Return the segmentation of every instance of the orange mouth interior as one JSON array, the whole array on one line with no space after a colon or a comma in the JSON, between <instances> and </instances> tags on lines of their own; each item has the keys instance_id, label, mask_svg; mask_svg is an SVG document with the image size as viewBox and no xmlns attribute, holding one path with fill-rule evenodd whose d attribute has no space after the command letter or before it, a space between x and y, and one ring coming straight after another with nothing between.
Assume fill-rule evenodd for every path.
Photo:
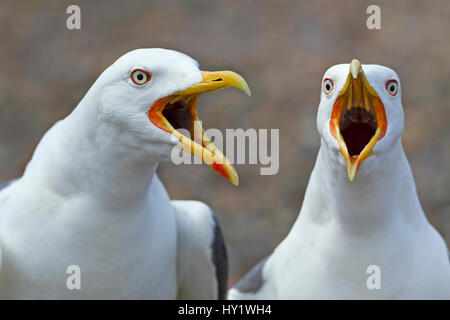
<instances>
[{"instance_id":1,"label":"orange mouth interior","mask_svg":"<svg viewBox=\"0 0 450 320\"><path fill-rule=\"evenodd\" d=\"M188 96L181 98L182 97L171 96L159 99L152 105L148 112L148 115L151 122L159 128L170 133L174 130L181 129L188 130L193 137L192 127L193 129L193 121L197 118L196 105L198 99L198 95L194 96Z\"/></svg>"},{"instance_id":2,"label":"orange mouth interior","mask_svg":"<svg viewBox=\"0 0 450 320\"><path fill-rule=\"evenodd\" d=\"M171 134L177 138L179 142L178 147L184 151L189 153L200 159L217 173L228 180L236 186L239 182L239 178L235 168L231 163L211 141L204 131L196 110L196 107L199 96L203 93L208 93L221 90L230 87L238 88L250 96L251 92L244 78L238 74L232 71L200 71L203 80L194 84L189 87L158 100L151 106L148 112L149 120L157 127ZM183 135L181 129L187 130L189 134Z\"/></svg>"},{"instance_id":3,"label":"orange mouth interior","mask_svg":"<svg viewBox=\"0 0 450 320\"><path fill-rule=\"evenodd\" d=\"M350 181L354 179L356 172L363 161L372 154L372 150L376 143L385 136L387 128L387 121L384 106L380 98L376 92L369 84L362 70L356 78L349 74L347 81L336 100L333 106L330 122L330 130L332 135L338 142L341 153L347 161L347 168Z\"/></svg>"},{"instance_id":4,"label":"orange mouth interior","mask_svg":"<svg viewBox=\"0 0 450 320\"><path fill-rule=\"evenodd\" d=\"M158 100L151 106L148 112L148 116L150 120L154 125L163 130L170 133L178 138L180 142L180 148L198 157L215 171L219 175L229 180L236 185L238 184L238 176L235 168L231 163L210 140L201 126L201 122L198 116L196 109L197 104L200 94L184 95L177 95L175 94ZM190 136L184 135L180 129L188 130Z\"/></svg>"}]
</instances>

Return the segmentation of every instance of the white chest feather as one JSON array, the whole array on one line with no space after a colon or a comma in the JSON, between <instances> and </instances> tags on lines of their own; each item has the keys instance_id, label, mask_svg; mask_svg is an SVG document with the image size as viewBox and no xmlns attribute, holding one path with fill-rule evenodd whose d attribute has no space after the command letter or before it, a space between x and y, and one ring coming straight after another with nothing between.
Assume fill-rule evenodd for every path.
<instances>
[{"instance_id":1,"label":"white chest feather","mask_svg":"<svg viewBox=\"0 0 450 320\"><path fill-rule=\"evenodd\" d=\"M0 296L4 298L173 298L176 294L176 229L174 212L160 182L153 184L145 201L139 203L127 212L110 212L88 195L81 195L76 198L58 199L55 194L41 190L32 194L28 193L25 183L21 181L12 187L6 200L2 198L2 222L0 232L3 251L3 263L1 275ZM72 265L79 266L81 273L81 289L69 290L66 285L66 280L71 275L66 273L67 268ZM157 207L154 204L153 198L158 198Z\"/></svg>"},{"instance_id":2,"label":"white chest feather","mask_svg":"<svg viewBox=\"0 0 450 320\"><path fill-rule=\"evenodd\" d=\"M427 220L422 210L415 191L414 182L405 156L401 150L397 166L391 166L393 173L380 174L372 180L366 177L359 185L357 181L339 183L339 179L325 171L328 167L324 165L320 154L310 180L299 218L287 237L274 252L267 262L263 272L264 285L256 295L261 298L304 299L450 299L450 265L446 246L443 239Z\"/></svg>"}]
</instances>

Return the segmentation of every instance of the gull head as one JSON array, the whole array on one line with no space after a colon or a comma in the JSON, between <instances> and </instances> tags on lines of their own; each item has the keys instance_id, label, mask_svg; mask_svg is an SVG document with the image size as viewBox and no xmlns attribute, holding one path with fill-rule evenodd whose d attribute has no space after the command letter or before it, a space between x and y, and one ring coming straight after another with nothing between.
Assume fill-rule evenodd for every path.
<instances>
[{"instance_id":1,"label":"gull head","mask_svg":"<svg viewBox=\"0 0 450 320\"><path fill-rule=\"evenodd\" d=\"M359 61L355 59L349 64L342 64L333 66L326 71L322 80L321 99L317 119L317 126L323 142L327 149L331 151L338 166L347 171L349 180L353 181L357 172L364 175L376 170L378 166L383 165L383 161L379 161L383 155L389 152L400 139L404 125L404 115L401 100L401 90L400 81L396 73L389 68L378 65L361 65Z\"/></svg>"},{"instance_id":2,"label":"gull head","mask_svg":"<svg viewBox=\"0 0 450 320\"><path fill-rule=\"evenodd\" d=\"M129 52L121 57L104 71L91 89L98 98L100 128L112 128L121 133L115 137L117 148L127 154L132 153L141 158L158 162L168 160L174 147L180 148L200 158L220 175L228 179L234 184L238 184L238 177L234 167L204 134L196 108L198 99L201 94L220 90L229 87L236 87L250 95L249 87L241 76L231 71L201 71L197 62L184 54L174 50L156 49L140 49ZM103 135L108 136L108 129L103 129Z\"/></svg>"}]
</instances>

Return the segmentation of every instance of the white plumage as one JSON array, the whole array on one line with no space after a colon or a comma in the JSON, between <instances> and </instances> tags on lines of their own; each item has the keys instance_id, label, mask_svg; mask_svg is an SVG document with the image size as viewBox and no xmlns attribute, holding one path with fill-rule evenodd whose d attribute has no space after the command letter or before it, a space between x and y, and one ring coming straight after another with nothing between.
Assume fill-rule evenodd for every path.
<instances>
[{"instance_id":1,"label":"white plumage","mask_svg":"<svg viewBox=\"0 0 450 320\"><path fill-rule=\"evenodd\" d=\"M245 81L235 74L217 72L224 77L210 80L206 77L216 74L199 71L197 62L182 53L160 49L139 49L126 54L105 70L71 114L54 125L41 140L22 177L0 191L0 241L2 248L2 264L0 274L0 298L133 298L170 299L179 297L195 299L214 299L223 295L227 269L225 249L219 229L212 212L206 205L195 201L172 202L155 173L159 162L169 160L172 149L178 144L187 144L159 111L149 113L149 108L162 99L182 98L188 101L179 108L196 108L192 101L203 91L243 85ZM66 286L66 268L75 264L81 268L81 290L69 290ZM135 70L145 70L152 79L147 79L143 73L133 74ZM225 172L231 166L224 164Z\"/></svg>"},{"instance_id":2,"label":"white plumage","mask_svg":"<svg viewBox=\"0 0 450 320\"><path fill-rule=\"evenodd\" d=\"M443 239L427 220L419 202L411 170L401 144L404 119L399 78L393 70L379 65L361 65L355 59L352 63L333 66L324 74L322 95L317 118L317 125L321 138L320 150L308 185L299 217L288 235L269 257L257 266L227 294L231 299L450 299L450 266L447 248ZM346 130L347 109L350 117L360 115L359 125L366 121L370 124L369 115L361 110L367 107L377 121L373 123L381 132L374 145L368 147L367 159L361 156L365 151L353 157L350 150L358 147L356 141L365 132L354 127L353 132ZM380 287L367 286L368 277L373 276L371 266L379 267ZM385 111L386 124L382 118ZM382 134L384 124L386 132Z\"/></svg>"}]
</instances>

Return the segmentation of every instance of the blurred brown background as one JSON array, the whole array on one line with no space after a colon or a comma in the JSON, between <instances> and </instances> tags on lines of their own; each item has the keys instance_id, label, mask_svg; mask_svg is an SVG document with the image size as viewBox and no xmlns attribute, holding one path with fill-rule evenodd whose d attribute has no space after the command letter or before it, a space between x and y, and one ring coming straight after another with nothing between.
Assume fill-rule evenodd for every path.
<instances>
[{"instance_id":1,"label":"blurred brown background","mask_svg":"<svg viewBox=\"0 0 450 320\"><path fill-rule=\"evenodd\" d=\"M215 210L222 225L229 249L232 284L260 259L267 255L284 238L297 216L319 145L319 138L315 125L322 75L329 66L357 58L363 63L374 63L390 66L397 71L402 81L406 120L404 146L413 170L422 204L430 219L450 243L450 45L448 33L450 29L450 3L446 1L369 1L214 1L206 0L172 1L23 1L1 0L0 8L0 181L19 176L44 132L57 120L64 117L72 110L101 72L125 52L142 47L161 47L175 49L186 53L199 61L202 69L232 69L245 76L254 92L250 99L235 89L201 97L199 111L206 128L280 128L280 170L276 176L259 176L259 165L237 165L241 183L238 189L216 175L206 166L176 166L166 162L160 166L159 173L173 199L197 199L207 202ZM66 27L66 7L74 3L81 6L82 30L69 31ZM381 8L382 30L366 29L366 9L369 4L379 4Z\"/></svg>"}]
</instances>

